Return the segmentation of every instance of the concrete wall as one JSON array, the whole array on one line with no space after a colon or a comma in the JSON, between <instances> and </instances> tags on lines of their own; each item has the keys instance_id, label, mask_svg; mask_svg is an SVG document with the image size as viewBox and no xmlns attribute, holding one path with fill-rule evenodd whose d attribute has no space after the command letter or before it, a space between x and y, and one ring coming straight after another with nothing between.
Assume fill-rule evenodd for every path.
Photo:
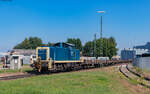
<instances>
[{"instance_id":1,"label":"concrete wall","mask_svg":"<svg viewBox=\"0 0 150 94\"><path fill-rule=\"evenodd\" d=\"M147 69L150 70L150 57L138 57L140 58L136 58L133 64L133 65L143 69Z\"/></svg>"}]
</instances>

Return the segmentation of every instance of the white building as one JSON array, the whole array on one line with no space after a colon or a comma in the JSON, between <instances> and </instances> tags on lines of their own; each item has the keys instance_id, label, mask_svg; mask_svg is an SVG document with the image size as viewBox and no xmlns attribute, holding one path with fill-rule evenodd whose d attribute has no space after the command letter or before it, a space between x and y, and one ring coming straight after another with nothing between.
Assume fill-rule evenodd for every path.
<instances>
[{"instance_id":1,"label":"white building","mask_svg":"<svg viewBox=\"0 0 150 94\"><path fill-rule=\"evenodd\" d=\"M6 63L6 67L10 69L21 69L21 68L23 65L23 55L6 55L5 58L6 58L6 62L4 63Z\"/></svg>"},{"instance_id":2,"label":"white building","mask_svg":"<svg viewBox=\"0 0 150 94\"><path fill-rule=\"evenodd\" d=\"M30 64L30 59L32 58L30 58L33 54L34 56L36 51L34 50L19 49L13 49L13 50L8 52L6 56L5 54L5 59L4 66L5 68L14 69L20 69L23 65L24 64Z\"/></svg>"}]
</instances>

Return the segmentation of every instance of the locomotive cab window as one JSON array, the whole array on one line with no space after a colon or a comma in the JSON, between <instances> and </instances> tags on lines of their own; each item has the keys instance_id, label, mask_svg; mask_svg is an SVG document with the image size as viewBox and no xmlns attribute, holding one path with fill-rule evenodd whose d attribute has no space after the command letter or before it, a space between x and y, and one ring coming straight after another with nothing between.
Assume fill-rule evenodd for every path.
<instances>
[{"instance_id":1,"label":"locomotive cab window","mask_svg":"<svg viewBox=\"0 0 150 94\"><path fill-rule=\"evenodd\" d=\"M42 58L40 59L42 60L46 60L47 58L47 50L45 49L39 49L38 52L38 57Z\"/></svg>"}]
</instances>

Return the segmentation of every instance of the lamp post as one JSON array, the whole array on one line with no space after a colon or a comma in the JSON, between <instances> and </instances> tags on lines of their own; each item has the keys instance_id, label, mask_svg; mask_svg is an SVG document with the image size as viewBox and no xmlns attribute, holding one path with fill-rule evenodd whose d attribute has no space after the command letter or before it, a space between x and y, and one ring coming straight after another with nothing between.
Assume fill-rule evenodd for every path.
<instances>
[{"instance_id":1,"label":"lamp post","mask_svg":"<svg viewBox=\"0 0 150 94\"><path fill-rule=\"evenodd\" d=\"M102 16L99 18L101 18L100 23L100 28L101 26L100 33L100 39L101 39L100 43L102 52L101 55L104 56L103 51L103 35L102 31L103 27L102 29L103 23L102 17L104 16L100 15ZM104 14L106 12L104 11L98 11L96 12L100 14Z\"/></svg>"}]
</instances>

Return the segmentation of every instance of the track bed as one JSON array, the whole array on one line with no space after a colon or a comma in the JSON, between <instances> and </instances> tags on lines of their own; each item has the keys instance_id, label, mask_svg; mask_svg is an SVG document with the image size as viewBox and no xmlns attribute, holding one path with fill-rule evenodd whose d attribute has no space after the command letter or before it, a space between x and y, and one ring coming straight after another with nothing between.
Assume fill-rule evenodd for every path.
<instances>
[{"instance_id":1,"label":"track bed","mask_svg":"<svg viewBox=\"0 0 150 94\"><path fill-rule=\"evenodd\" d=\"M141 77L138 75L132 72L131 71L127 64L125 65L121 65L119 69L121 73L129 79L132 80L136 81L137 83L145 87L150 88L150 81L145 79L142 78L144 77Z\"/></svg>"}]
</instances>

